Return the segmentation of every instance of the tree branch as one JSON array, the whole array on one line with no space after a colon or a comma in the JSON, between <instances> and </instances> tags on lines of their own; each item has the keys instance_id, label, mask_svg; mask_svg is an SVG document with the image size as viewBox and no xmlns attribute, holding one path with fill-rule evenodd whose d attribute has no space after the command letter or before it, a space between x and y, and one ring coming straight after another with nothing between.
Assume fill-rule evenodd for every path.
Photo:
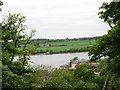
<instances>
[{"instance_id":1,"label":"tree branch","mask_svg":"<svg viewBox=\"0 0 120 90\"><path fill-rule=\"evenodd\" d=\"M111 24L112 23L108 23L111 29L112 28L113 28Z\"/></svg>"},{"instance_id":2,"label":"tree branch","mask_svg":"<svg viewBox=\"0 0 120 90\"><path fill-rule=\"evenodd\" d=\"M110 79L110 75L108 74L106 77L106 79L102 90L110 90L108 88L108 84Z\"/></svg>"}]
</instances>

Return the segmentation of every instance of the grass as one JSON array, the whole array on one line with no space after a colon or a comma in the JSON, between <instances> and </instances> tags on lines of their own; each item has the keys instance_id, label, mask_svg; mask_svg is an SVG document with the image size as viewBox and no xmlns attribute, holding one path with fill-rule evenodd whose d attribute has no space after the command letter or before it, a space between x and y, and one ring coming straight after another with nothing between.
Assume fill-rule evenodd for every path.
<instances>
[{"instance_id":1,"label":"grass","mask_svg":"<svg viewBox=\"0 0 120 90\"><path fill-rule=\"evenodd\" d=\"M31 52L34 53L46 53L44 52L56 53L71 52L78 52L87 51L88 49L89 48L94 44L96 40L92 39L93 40L67 40L60 42L59 41L57 42L52 41L54 42L45 42L47 43L43 42L38 42L37 46L34 46L34 44L28 44L27 47L32 47L30 48L35 47L36 47L36 51Z\"/></svg>"}]
</instances>

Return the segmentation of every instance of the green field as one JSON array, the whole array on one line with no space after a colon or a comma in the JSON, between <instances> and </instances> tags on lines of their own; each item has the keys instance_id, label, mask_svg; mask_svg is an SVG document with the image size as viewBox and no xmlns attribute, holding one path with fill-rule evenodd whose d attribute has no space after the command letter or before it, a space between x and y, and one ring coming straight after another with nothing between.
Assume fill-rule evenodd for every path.
<instances>
[{"instance_id":1,"label":"green field","mask_svg":"<svg viewBox=\"0 0 120 90\"><path fill-rule=\"evenodd\" d=\"M88 51L88 50L96 41L96 39L94 38L90 39L92 38L87 38L83 39L59 39L55 40L51 39L53 40L49 39L40 39L38 40L34 39L36 40L31 40L31 43L27 44L27 47L32 48L36 48L36 50L32 52L32 54L43 53L49 52L52 53L60 53L75 52L79 52Z\"/></svg>"},{"instance_id":2,"label":"green field","mask_svg":"<svg viewBox=\"0 0 120 90\"><path fill-rule=\"evenodd\" d=\"M89 50L87 49L95 43L95 40L80 40L82 41L78 40L74 40L76 41L71 41L57 42L51 42L47 43L48 47L47 45L46 47L41 44L39 48L37 48L37 52L48 52L46 51L54 53L63 52L76 52Z\"/></svg>"}]
</instances>

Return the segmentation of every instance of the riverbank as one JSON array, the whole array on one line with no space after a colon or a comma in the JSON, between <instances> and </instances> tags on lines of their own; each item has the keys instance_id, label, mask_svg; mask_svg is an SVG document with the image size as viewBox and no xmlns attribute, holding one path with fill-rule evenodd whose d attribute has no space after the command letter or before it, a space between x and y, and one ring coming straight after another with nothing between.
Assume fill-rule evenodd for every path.
<instances>
[{"instance_id":1,"label":"riverbank","mask_svg":"<svg viewBox=\"0 0 120 90\"><path fill-rule=\"evenodd\" d=\"M77 53L88 52L88 50L82 50L80 51L73 51L69 52L71 51L67 52L69 51L61 52L35 52L34 54L34 52L30 54L33 55L49 55L56 54L60 54L73 53Z\"/></svg>"}]
</instances>

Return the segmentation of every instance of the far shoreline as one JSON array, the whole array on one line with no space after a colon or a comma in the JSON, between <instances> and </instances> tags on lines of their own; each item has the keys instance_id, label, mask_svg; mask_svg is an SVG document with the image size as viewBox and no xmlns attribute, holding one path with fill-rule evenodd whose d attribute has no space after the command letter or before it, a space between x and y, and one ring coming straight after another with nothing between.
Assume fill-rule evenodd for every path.
<instances>
[{"instance_id":1,"label":"far shoreline","mask_svg":"<svg viewBox=\"0 0 120 90\"><path fill-rule=\"evenodd\" d=\"M31 53L30 55L49 55L60 54L64 54L73 53L77 53L88 52L88 50L84 51L80 51L74 52L52 52L46 53L48 52L44 53L39 52L35 53Z\"/></svg>"}]
</instances>

